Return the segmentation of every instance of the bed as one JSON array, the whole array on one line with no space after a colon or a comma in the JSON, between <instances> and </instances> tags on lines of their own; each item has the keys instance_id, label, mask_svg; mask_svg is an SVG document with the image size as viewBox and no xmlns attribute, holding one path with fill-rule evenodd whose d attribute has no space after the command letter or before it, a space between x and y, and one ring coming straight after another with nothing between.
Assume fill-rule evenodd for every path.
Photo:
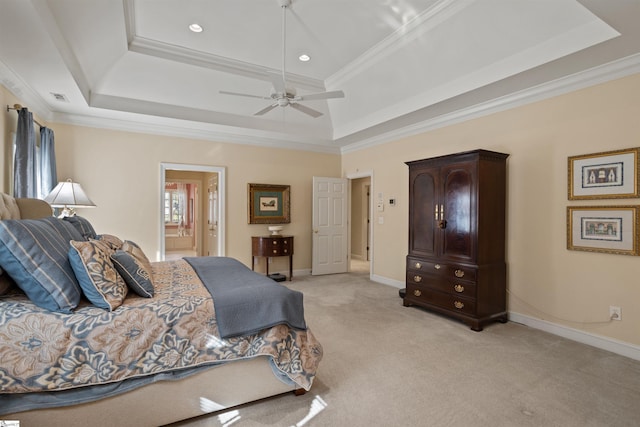
<instances>
[{"instance_id":1,"label":"bed","mask_svg":"<svg viewBox=\"0 0 640 427\"><path fill-rule=\"evenodd\" d=\"M322 348L304 322L302 295L253 272L237 261L226 257L195 258L149 263L135 243L108 235L96 235L87 222L79 218L72 221L40 216L52 209L41 205L8 214L5 206L13 202L3 195L4 213L0 222L0 267L4 270L0 278L0 345L0 420L20 420L22 426L39 425L56 426L111 425L159 426L287 392L301 393L311 388L322 354ZM71 233L67 257L72 268L61 269L60 275L75 273L82 294L74 307L74 295L61 296L49 291L47 298L57 297L57 306L20 283L24 272L16 268L16 259L7 260L7 247L13 244L7 235L19 234L25 226L39 245L53 235ZM12 251L27 250L33 258L28 236L20 235ZM118 269L121 252L129 252L129 260L140 261L128 270ZM42 275L55 276L55 268L43 268L47 260L32 258ZM255 322L248 312L265 314ZM247 293L256 294L257 300L252 302ZM86 289L87 276L94 288Z\"/></svg>"}]
</instances>

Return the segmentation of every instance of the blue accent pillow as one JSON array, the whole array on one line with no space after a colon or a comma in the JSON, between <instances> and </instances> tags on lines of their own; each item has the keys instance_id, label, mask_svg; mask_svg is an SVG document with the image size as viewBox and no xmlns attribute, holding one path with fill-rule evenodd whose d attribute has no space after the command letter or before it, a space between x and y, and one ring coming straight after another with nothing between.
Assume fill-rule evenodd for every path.
<instances>
[{"instance_id":1,"label":"blue accent pillow","mask_svg":"<svg viewBox=\"0 0 640 427\"><path fill-rule=\"evenodd\" d=\"M154 288L152 280L152 272L145 268L145 265L132 254L123 250L117 250L111 256L112 263L118 272L123 278L126 284L138 295L147 298L154 297Z\"/></svg>"},{"instance_id":2,"label":"blue accent pillow","mask_svg":"<svg viewBox=\"0 0 640 427\"><path fill-rule=\"evenodd\" d=\"M96 232L91 224L86 218L75 215L68 217L64 217L63 220L73 225L83 237L83 240L96 239Z\"/></svg>"},{"instance_id":3,"label":"blue accent pillow","mask_svg":"<svg viewBox=\"0 0 640 427\"><path fill-rule=\"evenodd\" d=\"M89 241L72 241L69 251L69 260L84 294L91 303L97 307L112 311L122 304L127 294L128 289L125 283L113 266L110 257L113 252L107 243L96 240Z\"/></svg>"},{"instance_id":4,"label":"blue accent pillow","mask_svg":"<svg viewBox=\"0 0 640 427\"><path fill-rule=\"evenodd\" d=\"M40 307L52 311L70 313L79 303L82 292L68 259L68 254L71 240L82 239L82 237L73 226L58 218L49 217L38 219L6 220L0 221L0 266L26 294L31 301Z\"/></svg>"}]
</instances>

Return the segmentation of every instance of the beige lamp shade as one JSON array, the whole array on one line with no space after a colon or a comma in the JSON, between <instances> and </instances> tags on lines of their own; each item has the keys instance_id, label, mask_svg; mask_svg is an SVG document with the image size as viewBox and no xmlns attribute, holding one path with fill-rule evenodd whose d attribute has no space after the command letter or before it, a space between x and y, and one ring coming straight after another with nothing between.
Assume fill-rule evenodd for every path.
<instances>
[{"instance_id":1,"label":"beige lamp shade","mask_svg":"<svg viewBox=\"0 0 640 427\"><path fill-rule=\"evenodd\" d=\"M95 207L95 205L86 194L79 183L75 183L68 179L67 181L59 182L55 188L43 199L53 207L60 208L60 207L64 208L61 217L66 216L71 216L75 215L75 211L71 208L82 207Z\"/></svg>"}]
</instances>

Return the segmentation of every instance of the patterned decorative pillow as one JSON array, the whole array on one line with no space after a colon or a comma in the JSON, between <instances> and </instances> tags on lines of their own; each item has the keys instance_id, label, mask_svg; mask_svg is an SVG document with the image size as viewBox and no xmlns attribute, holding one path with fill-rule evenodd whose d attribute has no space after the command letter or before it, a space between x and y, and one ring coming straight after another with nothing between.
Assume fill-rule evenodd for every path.
<instances>
[{"instance_id":1,"label":"patterned decorative pillow","mask_svg":"<svg viewBox=\"0 0 640 427\"><path fill-rule=\"evenodd\" d=\"M142 250L139 245L134 242L127 240L125 240L122 246L122 250L129 253L135 257L139 262L141 262L145 269L152 275L152 271L151 264L149 260Z\"/></svg>"},{"instance_id":2,"label":"patterned decorative pillow","mask_svg":"<svg viewBox=\"0 0 640 427\"><path fill-rule=\"evenodd\" d=\"M137 294L142 297L149 298L154 296L154 289L151 270L147 269L142 261L132 254L123 250L118 250L110 256L115 268L122 277L127 285Z\"/></svg>"},{"instance_id":3,"label":"patterned decorative pillow","mask_svg":"<svg viewBox=\"0 0 640 427\"><path fill-rule=\"evenodd\" d=\"M0 221L0 266L26 294L31 301L40 307L53 311L69 313L78 305L82 292L68 258L68 254L71 240L82 240L82 237L72 225L58 218L49 217L38 219L8 220Z\"/></svg>"},{"instance_id":4,"label":"patterned decorative pillow","mask_svg":"<svg viewBox=\"0 0 640 427\"><path fill-rule=\"evenodd\" d=\"M88 241L72 241L69 251L69 260L82 289L88 300L97 307L112 311L122 304L128 292L127 286L114 267L111 262L110 256L113 252L107 243L97 240Z\"/></svg>"},{"instance_id":5,"label":"patterned decorative pillow","mask_svg":"<svg viewBox=\"0 0 640 427\"><path fill-rule=\"evenodd\" d=\"M95 240L98 240L107 243L113 251L117 250L122 248L124 242L116 236L108 234L102 234L96 236Z\"/></svg>"},{"instance_id":6,"label":"patterned decorative pillow","mask_svg":"<svg viewBox=\"0 0 640 427\"><path fill-rule=\"evenodd\" d=\"M84 240L95 239L97 236L95 231L93 227L89 221L83 217L75 215L68 217L64 217L63 220L73 225L83 237Z\"/></svg>"}]
</instances>

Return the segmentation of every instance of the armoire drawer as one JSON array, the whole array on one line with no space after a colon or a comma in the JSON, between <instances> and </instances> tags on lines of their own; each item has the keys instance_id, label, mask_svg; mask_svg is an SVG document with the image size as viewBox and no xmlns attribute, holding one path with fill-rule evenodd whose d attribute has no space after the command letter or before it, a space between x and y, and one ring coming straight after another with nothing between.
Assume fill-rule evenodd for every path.
<instances>
[{"instance_id":1,"label":"armoire drawer","mask_svg":"<svg viewBox=\"0 0 640 427\"><path fill-rule=\"evenodd\" d=\"M469 298L476 298L476 282L468 281L452 278L448 278L427 274L414 270L407 271L406 284L412 284L455 295L463 296Z\"/></svg>"},{"instance_id":2,"label":"armoire drawer","mask_svg":"<svg viewBox=\"0 0 640 427\"><path fill-rule=\"evenodd\" d=\"M477 272L475 268L469 266L435 262L413 257L407 257L407 270L412 270L418 272L422 272L439 276L453 278L475 281L477 277Z\"/></svg>"},{"instance_id":3,"label":"armoire drawer","mask_svg":"<svg viewBox=\"0 0 640 427\"><path fill-rule=\"evenodd\" d=\"M471 315L475 315L476 311L476 302L475 298L467 298L460 296L438 291L427 287L412 285L414 284L407 284L407 292L406 297L418 303L425 303L441 307L454 312L458 312Z\"/></svg>"}]
</instances>

